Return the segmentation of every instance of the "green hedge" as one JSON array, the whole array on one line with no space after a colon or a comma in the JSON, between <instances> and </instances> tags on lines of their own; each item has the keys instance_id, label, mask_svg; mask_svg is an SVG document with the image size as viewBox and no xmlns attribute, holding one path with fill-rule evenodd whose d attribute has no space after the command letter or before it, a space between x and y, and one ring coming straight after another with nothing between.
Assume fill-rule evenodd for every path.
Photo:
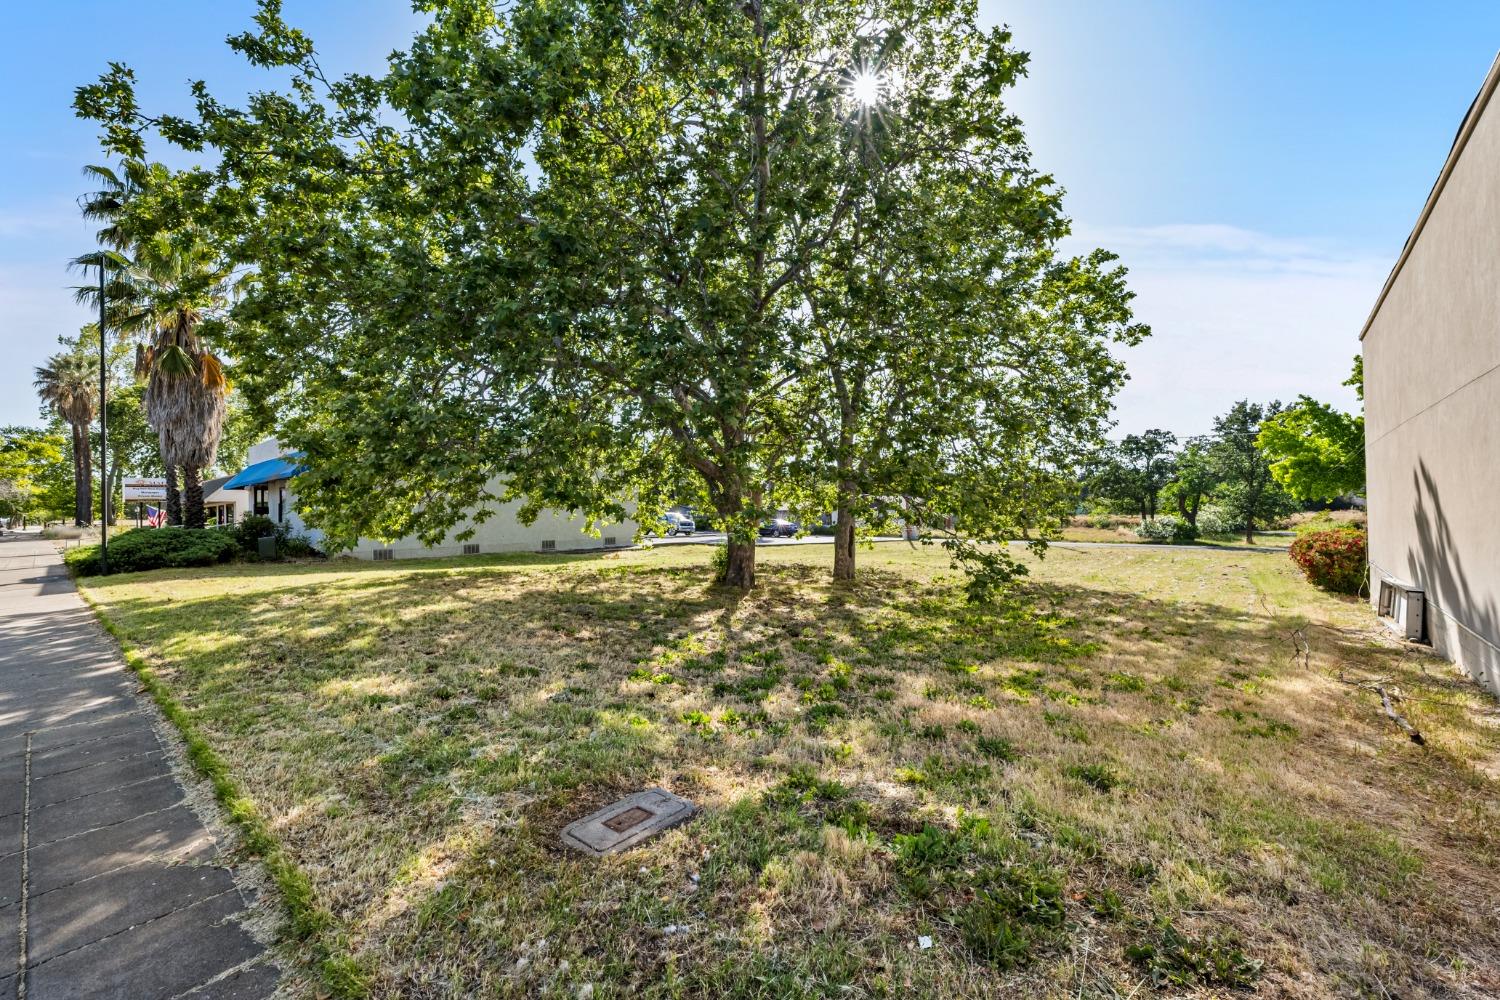
<instances>
[{"instance_id":1,"label":"green hedge","mask_svg":"<svg viewBox=\"0 0 1500 1000\"><path fill-rule=\"evenodd\" d=\"M232 533L218 529L142 528L124 532L109 541L108 551L110 572L131 572L155 569L210 565L231 560L239 553L239 547ZM64 561L76 573L86 576L101 574L100 545L88 545L66 551Z\"/></svg>"}]
</instances>

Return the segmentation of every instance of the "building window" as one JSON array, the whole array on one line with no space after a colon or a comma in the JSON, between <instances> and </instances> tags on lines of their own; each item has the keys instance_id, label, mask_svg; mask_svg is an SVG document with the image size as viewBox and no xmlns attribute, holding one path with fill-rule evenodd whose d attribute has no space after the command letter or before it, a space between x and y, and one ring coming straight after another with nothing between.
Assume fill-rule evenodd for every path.
<instances>
[{"instance_id":1,"label":"building window","mask_svg":"<svg viewBox=\"0 0 1500 1000\"><path fill-rule=\"evenodd\" d=\"M268 518L270 511L267 494L267 487L264 485L258 485L253 488L252 510L255 515Z\"/></svg>"}]
</instances>

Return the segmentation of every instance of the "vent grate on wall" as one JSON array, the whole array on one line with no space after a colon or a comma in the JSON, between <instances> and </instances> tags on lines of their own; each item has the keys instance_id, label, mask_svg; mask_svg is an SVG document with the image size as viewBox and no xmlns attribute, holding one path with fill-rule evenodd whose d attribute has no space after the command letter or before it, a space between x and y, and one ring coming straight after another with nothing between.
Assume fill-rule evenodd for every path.
<instances>
[{"instance_id":1,"label":"vent grate on wall","mask_svg":"<svg viewBox=\"0 0 1500 1000\"><path fill-rule=\"evenodd\" d=\"M1407 640L1421 642L1426 639L1426 620L1425 593L1412 585L1399 581L1386 578L1380 581L1378 596L1378 615L1385 625Z\"/></svg>"},{"instance_id":2,"label":"vent grate on wall","mask_svg":"<svg viewBox=\"0 0 1500 1000\"><path fill-rule=\"evenodd\" d=\"M617 544L616 536L605 536L603 540L605 547L615 547Z\"/></svg>"},{"instance_id":3,"label":"vent grate on wall","mask_svg":"<svg viewBox=\"0 0 1500 1000\"><path fill-rule=\"evenodd\" d=\"M374 561L393 561L393 549L377 549L372 552L372 557Z\"/></svg>"},{"instance_id":4,"label":"vent grate on wall","mask_svg":"<svg viewBox=\"0 0 1500 1000\"><path fill-rule=\"evenodd\" d=\"M556 540L543 540L540 544L541 551L556 551Z\"/></svg>"},{"instance_id":5,"label":"vent grate on wall","mask_svg":"<svg viewBox=\"0 0 1500 1000\"><path fill-rule=\"evenodd\" d=\"M466 543L463 547L463 555L477 555L480 551L480 547L478 543Z\"/></svg>"}]
</instances>

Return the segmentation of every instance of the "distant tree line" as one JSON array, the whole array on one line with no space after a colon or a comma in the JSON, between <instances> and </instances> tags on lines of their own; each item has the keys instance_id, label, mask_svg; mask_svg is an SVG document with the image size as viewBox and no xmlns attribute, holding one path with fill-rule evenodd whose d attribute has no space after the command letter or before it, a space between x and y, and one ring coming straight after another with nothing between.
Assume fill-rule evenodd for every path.
<instances>
[{"instance_id":1,"label":"distant tree line","mask_svg":"<svg viewBox=\"0 0 1500 1000\"><path fill-rule=\"evenodd\" d=\"M1277 401L1265 404L1240 401L1213 422L1213 433L1180 441L1171 431L1153 429L1130 435L1098 451L1081 482L1082 501L1091 509L1138 515L1145 523L1155 520L1165 509L1186 526L1181 533L1190 536L1199 533L1206 510L1213 514L1213 532L1231 528L1251 541L1257 525L1265 525L1310 504L1324 503L1364 490L1363 419L1304 396L1288 408ZM1350 381L1362 395L1362 367L1357 357Z\"/></svg>"}]
</instances>

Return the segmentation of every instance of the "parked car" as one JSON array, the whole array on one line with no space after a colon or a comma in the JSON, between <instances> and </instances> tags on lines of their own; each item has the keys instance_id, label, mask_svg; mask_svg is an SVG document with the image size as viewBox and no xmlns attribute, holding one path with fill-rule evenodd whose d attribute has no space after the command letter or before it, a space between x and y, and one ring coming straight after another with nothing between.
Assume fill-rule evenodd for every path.
<instances>
[{"instance_id":1,"label":"parked car","mask_svg":"<svg viewBox=\"0 0 1500 1000\"><path fill-rule=\"evenodd\" d=\"M694 534L697 529L693 519L678 512L670 511L662 516L661 520L663 524L663 533L669 536L674 536L679 534L690 535Z\"/></svg>"},{"instance_id":2,"label":"parked car","mask_svg":"<svg viewBox=\"0 0 1500 1000\"><path fill-rule=\"evenodd\" d=\"M759 535L763 537L791 537L797 534L800 528L798 524L782 518L772 518L760 524Z\"/></svg>"}]
</instances>

